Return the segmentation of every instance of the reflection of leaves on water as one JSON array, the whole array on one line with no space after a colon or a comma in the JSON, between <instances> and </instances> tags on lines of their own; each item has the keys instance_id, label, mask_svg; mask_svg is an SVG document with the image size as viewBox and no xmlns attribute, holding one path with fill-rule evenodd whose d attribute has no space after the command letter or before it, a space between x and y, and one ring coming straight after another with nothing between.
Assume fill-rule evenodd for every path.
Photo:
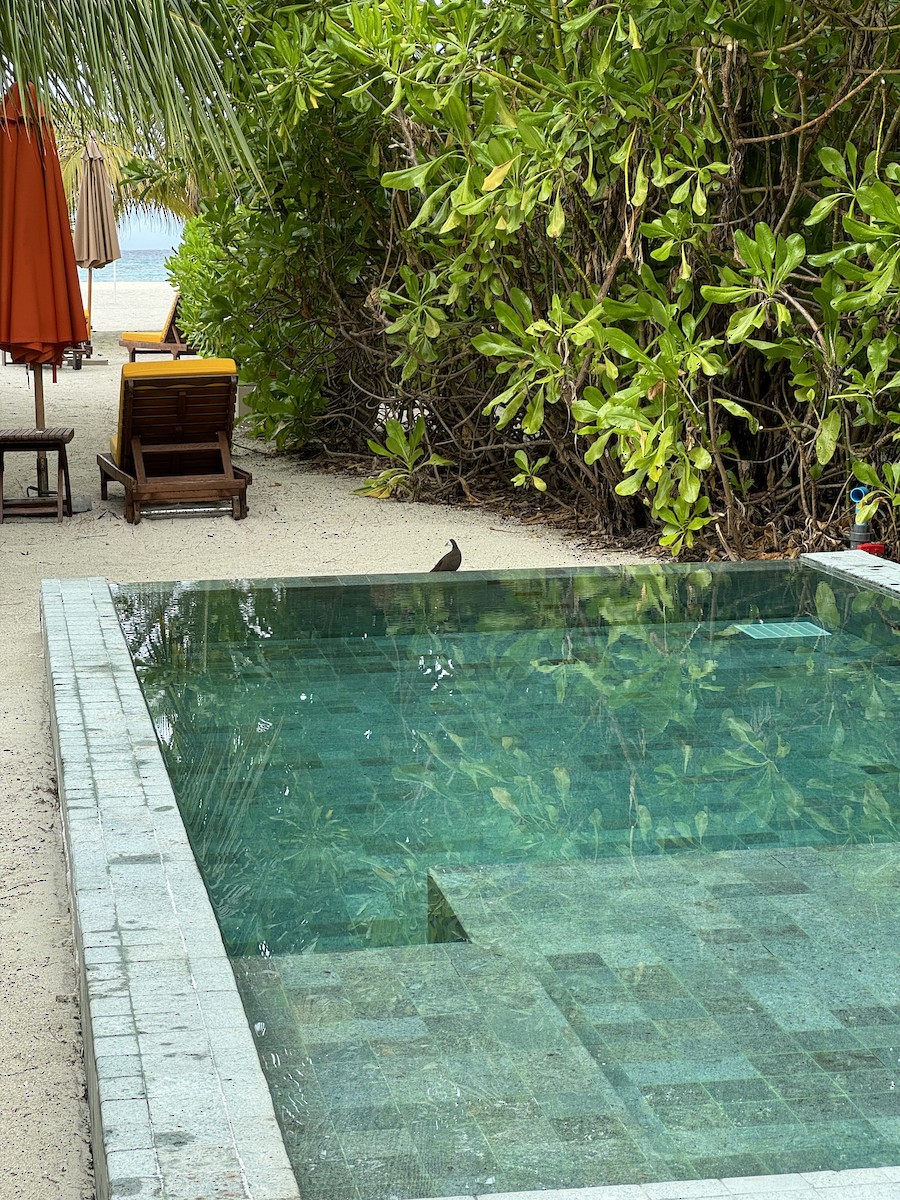
<instances>
[{"instance_id":1,"label":"reflection of leaves on water","mask_svg":"<svg viewBox=\"0 0 900 1200\"><path fill-rule=\"evenodd\" d=\"M199 587L138 589L123 620L200 858L231 944L310 947L320 935L311 924L347 926L352 944L390 944L392 939L422 939L426 921L425 876L431 864L578 858L763 844L895 838L900 802L900 758L884 731L900 702L900 660L896 657L900 604L892 598L799 572L781 598L765 571L738 579L697 567L523 580L504 591L504 610L490 609L491 586L474 581L450 593L439 587L374 585L369 598L349 587L306 599L285 588L239 589L234 597ZM324 662L327 639L349 640L348 627L384 656L391 669L376 676L390 720L376 729L366 751L386 765L372 769L356 797L321 795L302 763L319 749L291 709L291 744L282 744L287 676L282 660ZM814 617L833 634L829 647L798 642L753 649L735 627L761 612L774 619ZM547 715L555 703L559 720L553 730L535 727L533 707ZM384 616L374 634L371 606Z\"/></svg>"}]
</instances>

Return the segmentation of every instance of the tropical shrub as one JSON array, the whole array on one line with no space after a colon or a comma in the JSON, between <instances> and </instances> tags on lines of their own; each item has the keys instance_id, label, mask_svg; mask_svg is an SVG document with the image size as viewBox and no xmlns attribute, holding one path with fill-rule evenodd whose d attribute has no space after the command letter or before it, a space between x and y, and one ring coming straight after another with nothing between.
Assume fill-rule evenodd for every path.
<instances>
[{"instance_id":1,"label":"tropical shrub","mask_svg":"<svg viewBox=\"0 0 900 1200\"><path fill-rule=\"evenodd\" d=\"M249 107L257 142L279 146L279 162L238 220L231 204L203 217L237 328L241 307L266 308L270 274L283 304L283 330L268 312L249 328L271 327L253 373L283 371L284 422L266 414L266 388L258 396L268 430L315 436L334 452L383 434L385 419L424 415L427 447L459 464L454 488L484 488L493 476L525 483L522 463L542 458L543 499L617 535L646 521L673 551L744 553L839 544L854 468L878 472L892 458L900 367L895 326L900 258L900 109L895 94L900 25L877 3L855 10L776 0L748 0L739 7L693 0L640 0L603 7L590 0L536 0L523 7L464 0L439 5L407 0L360 0L330 7L310 2L258 12L246 35L260 83ZM225 245L233 257L261 264L245 295L220 259ZM191 281L175 266L183 292Z\"/></svg>"}]
</instances>

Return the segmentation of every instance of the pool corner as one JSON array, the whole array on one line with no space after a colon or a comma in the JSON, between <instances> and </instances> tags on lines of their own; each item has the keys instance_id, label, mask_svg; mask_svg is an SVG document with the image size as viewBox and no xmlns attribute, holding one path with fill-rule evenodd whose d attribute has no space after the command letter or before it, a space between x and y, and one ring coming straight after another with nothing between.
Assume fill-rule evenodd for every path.
<instances>
[{"instance_id":1,"label":"pool corner","mask_svg":"<svg viewBox=\"0 0 900 1200\"><path fill-rule=\"evenodd\" d=\"M40 607L79 983L97 1199L168 1200L299 1200L299 1195L229 962L177 807L105 579L44 580ZM188 1059L191 1071L178 1069Z\"/></svg>"}]
</instances>

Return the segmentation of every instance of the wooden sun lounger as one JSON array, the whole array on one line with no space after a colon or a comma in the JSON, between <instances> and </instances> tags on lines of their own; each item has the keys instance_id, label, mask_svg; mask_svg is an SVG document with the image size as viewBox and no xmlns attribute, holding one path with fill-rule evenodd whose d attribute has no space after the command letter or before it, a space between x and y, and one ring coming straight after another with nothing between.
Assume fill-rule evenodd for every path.
<instances>
[{"instance_id":1,"label":"wooden sun lounger","mask_svg":"<svg viewBox=\"0 0 900 1200\"><path fill-rule=\"evenodd\" d=\"M237 371L233 359L194 359L186 361L123 364L118 429L109 453L96 456L101 476L101 497L107 500L109 480L120 482L125 487L125 516L129 523L139 524L145 504L174 505L230 500L234 519L247 517L246 487L253 481L250 473L234 466L230 455L237 386Z\"/></svg>"},{"instance_id":2,"label":"wooden sun lounger","mask_svg":"<svg viewBox=\"0 0 900 1200\"><path fill-rule=\"evenodd\" d=\"M177 294L161 331L128 331L123 333L118 344L128 350L129 362L135 362L137 353L170 354L173 359L178 360L183 355L195 355L199 352L189 345L178 327L178 311L181 297Z\"/></svg>"}]
</instances>

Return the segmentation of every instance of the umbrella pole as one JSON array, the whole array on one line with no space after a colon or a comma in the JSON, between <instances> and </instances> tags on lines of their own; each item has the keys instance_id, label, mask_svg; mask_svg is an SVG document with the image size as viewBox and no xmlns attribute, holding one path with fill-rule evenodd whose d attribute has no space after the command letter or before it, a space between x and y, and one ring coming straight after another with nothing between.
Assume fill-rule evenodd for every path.
<instances>
[{"instance_id":1,"label":"umbrella pole","mask_svg":"<svg viewBox=\"0 0 900 1200\"><path fill-rule=\"evenodd\" d=\"M92 339L91 323L92 303L92 274L93 268L88 267L88 289L87 314L87 320L88 342L90 343Z\"/></svg>"},{"instance_id":2,"label":"umbrella pole","mask_svg":"<svg viewBox=\"0 0 900 1200\"><path fill-rule=\"evenodd\" d=\"M44 429L45 423L43 381L43 363L33 364L34 376L35 410L35 425L37 429ZM37 461L37 488L39 496L47 496L49 492L48 470L46 453L39 450Z\"/></svg>"}]
</instances>

